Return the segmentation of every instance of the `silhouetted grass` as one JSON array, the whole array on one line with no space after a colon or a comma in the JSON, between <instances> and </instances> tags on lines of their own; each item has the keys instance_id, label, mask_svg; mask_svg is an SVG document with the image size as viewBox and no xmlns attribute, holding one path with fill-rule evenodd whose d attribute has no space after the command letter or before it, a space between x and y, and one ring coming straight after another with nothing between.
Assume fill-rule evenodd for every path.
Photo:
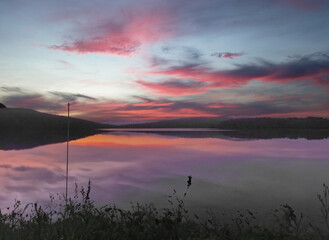
<instances>
[{"instance_id":1,"label":"silhouetted grass","mask_svg":"<svg viewBox=\"0 0 329 240\"><path fill-rule=\"evenodd\" d=\"M177 197L176 190L168 199L168 207L160 210L151 204L141 205L137 203L128 210L119 209L114 205L108 205L98 208L90 198L90 181L87 188L76 189L75 196L66 200L58 194L59 199L57 201L53 195L47 207L42 207L37 204L29 204L23 207L19 201L15 203L13 208L8 208L6 213L0 213L0 239L26 239L41 240L54 239L58 240L109 239L141 239L145 240L152 239L234 239L248 240L255 239L274 239L281 240L296 239L300 240L309 239L329 239L329 190L327 185L323 185L323 193L318 195L323 221L317 224L312 223L303 214L297 215L292 207L288 205L282 205L279 210L274 210L272 216L267 219L260 219L251 211L238 212L229 222L209 210L207 218L201 218L187 210L184 205L185 192L182 198ZM191 177L189 176L187 184L187 190L191 184Z\"/></svg>"}]
</instances>

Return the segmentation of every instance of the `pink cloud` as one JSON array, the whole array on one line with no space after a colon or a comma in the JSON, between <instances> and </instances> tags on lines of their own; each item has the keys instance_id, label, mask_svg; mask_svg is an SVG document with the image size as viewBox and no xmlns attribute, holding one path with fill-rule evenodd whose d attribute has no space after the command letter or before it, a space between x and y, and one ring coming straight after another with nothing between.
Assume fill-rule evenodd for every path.
<instances>
[{"instance_id":1,"label":"pink cloud","mask_svg":"<svg viewBox=\"0 0 329 240\"><path fill-rule=\"evenodd\" d=\"M188 79L192 79L198 82L209 82L213 84L213 86L220 87L232 87L237 86L246 82L251 78L244 76L236 76L232 75L225 71L216 71L210 68L204 67L195 64L193 65L189 65L162 70L157 70L149 72L149 74L160 75L171 76Z\"/></svg>"},{"instance_id":2,"label":"pink cloud","mask_svg":"<svg viewBox=\"0 0 329 240\"><path fill-rule=\"evenodd\" d=\"M50 47L51 49L77 53L80 54L95 53L99 53L117 55L121 55L125 56L136 52L140 44L139 42L135 42L128 39L122 39L124 38L119 39L111 38L113 37L108 38L106 36L94 38L90 40L83 40L75 41L74 43L66 45L66 44L58 46L55 45Z\"/></svg>"},{"instance_id":3,"label":"pink cloud","mask_svg":"<svg viewBox=\"0 0 329 240\"><path fill-rule=\"evenodd\" d=\"M91 99L90 97L78 94L72 94L72 96L68 96L60 94L50 97L39 95L35 97L27 96L17 96L6 98L4 104L12 103L8 105L30 108L49 113L66 115L66 109L67 97L75 97L76 99L72 102L71 109L71 116L93 121L100 122L123 123L153 121L167 119L190 117L208 117L231 116L288 116L306 116L310 115L317 116L328 116L328 107L326 95L320 95L319 91L317 94L311 94L303 96L293 96L271 97L266 95L262 95L254 97L253 101L241 102L223 102L217 99L198 102L187 100L176 100L163 98L153 99L138 97L135 102L128 102L103 99Z\"/></svg>"},{"instance_id":4,"label":"pink cloud","mask_svg":"<svg viewBox=\"0 0 329 240\"><path fill-rule=\"evenodd\" d=\"M228 70L217 70L209 67L205 67L202 63L168 67L164 68L157 68L145 73L151 75L162 75L168 77L173 77L177 78L190 79L196 82L202 82L210 84L213 87L225 88L238 87L252 80L258 80L266 82L276 82L283 83L300 80L313 80L312 84L329 85L327 80L329 73L329 56L325 53L316 53L303 56L298 59L281 63L273 63L263 60L258 63L250 64L236 64L234 69Z\"/></svg>"},{"instance_id":5,"label":"pink cloud","mask_svg":"<svg viewBox=\"0 0 329 240\"><path fill-rule=\"evenodd\" d=\"M328 108L329 106L324 107L326 108L311 109L307 110L297 110L288 112L278 113L270 113L266 114L258 115L258 117L306 117L315 116L328 118Z\"/></svg>"},{"instance_id":6,"label":"pink cloud","mask_svg":"<svg viewBox=\"0 0 329 240\"><path fill-rule=\"evenodd\" d=\"M114 122L125 122L148 121L152 121L164 119L177 118L192 117L196 116L201 117L215 117L219 114L208 112L204 109L200 108L194 106L182 105L176 102L164 101L163 102L154 100L155 101L151 101L143 100L141 102L133 103L115 102L111 101L98 104L81 104L73 106L74 111L81 113L75 117L77 117L100 122L105 122L109 121Z\"/></svg>"},{"instance_id":7,"label":"pink cloud","mask_svg":"<svg viewBox=\"0 0 329 240\"><path fill-rule=\"evenodd\" d=\"M150 44L170 38L173 34L173 18L172 14L164 10L144 11L146 10L132 13L124 14L124 18L117 17L115 21L113 20L101 21L92 25L87 27L88 29L83 30L83 36L77 40L59 45L54 45L49 47L50 49L71 52L79 54L97 53L98 54L108 54L122 56L128 56L138 52L143 45Z\"/></svg>"},{"instance_id":8,"label":"pink cloud","mask_svg":"<svg viewBox=\"0 0 329 240\"><path fill-rule=\"evenodd\" d=\"M142 86L142 88L153 91L160 95L175 96L182 96L199 94L207 92L210 87L211 89L211 86L207 85L203 82L190 81L178 80L173 80L165 81L157 83L140 80L136 82Z\"/></svg>"},{"instance_id":9,"label":"pink cloud","mask_svg":"<svg viewBox=\"0 0 329 240\"><path fill-rule=\"evenodd\" d=\"M232 59L236 57L240 57L244 55L243 53L239 53L223 52L218 52L220 53L215 53L211 55L213 56L217 56L219 58L223 58Z\"/></svg>"}]
</instances>

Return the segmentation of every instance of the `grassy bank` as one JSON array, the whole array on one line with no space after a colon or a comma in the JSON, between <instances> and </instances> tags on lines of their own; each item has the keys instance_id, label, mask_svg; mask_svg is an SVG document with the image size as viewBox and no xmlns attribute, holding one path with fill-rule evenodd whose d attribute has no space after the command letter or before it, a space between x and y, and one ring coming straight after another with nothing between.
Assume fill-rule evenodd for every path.
<instances>
[{"instance_id":1,"label":"grassy bank","mask_svg":"<svg viewBox=\"0 0 329 240\"><path fill-rule=\"evenodd\" d=\"M48 240L71 240L84 239L88 240L115 239L195 239L239 239L243 240L260 239L275 239L279 240L290 239L329 239L329 187L323 184L323 192L318 195L319 206L314 206L314 210L321 208L322 222L313 222L302 214L296 214L293 208L288 205L283 205L277 210L273 210L273 214L269 215L267 219L260 219L250 211L239 212L229 221L222 221L221 216L209 211L206 219L189 212L184 206L185 193L182 198L177 197L176 192L168 197L168 208L159 209L152 205L145 205L135 204L128 210L119 209L114 205L106 205L102 207L96 207L94 203L90 198L90 184L85 188L76 189L75 196L66 200L58 194L56 198L52 196L48 206L42 207L37 204L29 204L23 207L18 200L13 207L6 209L6 213L0 213L0 239ZM188 178L187 189L191 186L191 178Z\"/></svg>"}]
</instances>

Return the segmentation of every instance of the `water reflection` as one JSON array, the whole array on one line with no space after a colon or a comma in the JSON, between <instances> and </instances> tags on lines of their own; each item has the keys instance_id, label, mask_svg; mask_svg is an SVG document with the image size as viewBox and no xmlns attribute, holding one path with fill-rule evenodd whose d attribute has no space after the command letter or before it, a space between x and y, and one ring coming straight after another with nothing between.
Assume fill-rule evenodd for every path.
<instances>
[{"instance_id":1,"label":"water reflection","mask_svg":"<svg viewBox=\"0 0 329 240\"><path fill-rule=\"evenodd\" d=\"M39 131L27 129L23 130L7 129L1 129L0 140L0 150L19 150L33 148L44 145L65 142L67 139L67 130L63 129L51 130L45 131L42 129ZM93 135L103 132L103 131L91 129L81 129L83 130L72 129L70 135L70 139L77 139Z\"/></svg>"},{"instance_id":2,"label":"water reflection","mask_svg":"<svg viewBox=\"0 0 329 240\"><path fill-rule=\"evenodd\" d=\"M270 140L234 141L210 137L200 138L189 138L171 135L167 136L153 133L121 132L111 132L103 134L91 136L70 142L70 179L69 190L72 195L75 182L85 186L90 178L92 182L92 196L100 204L110 201L124 207L128 206L130 201L149 202L154 202L159 205L165 205L167 200L165 196L171 193L174 188L179 194L185 191L187 176L192 175L193 179L191 188L188 193L187 206L200 210L207 208L236 209L242 208L261 209L270 209L286 202L306 211L317 210L316 193L321 191L321 186L323 182L329 183L329 165L328 140L280 139ZM49 193L65 193L65 174L66 146L64 142L20 151L0 151L1 164L0 169L0 190L1 209L12 204L15 198L25 203L37 201L44 202L48 200Z\"/></svg>"},{"instance_id":3,"label":"water reflection","mask_svg":"<svg viewBox=\"0 0 329 240\"><path fill-rule=\"evenodd\" d=\"M269 139L279 139L283 138L294 139L305 139L312 140L329 139L329 130L323 129L260 129L228 130L200 129L192 129L182 128L176 129L156 128L152 129L152 128L145 129L139 128L141 129L109 129L107 131L116 132L124 130L126 132L143 132L159 134L159 135L172 136L188 138L217 138L233 140L241 140L246 141L246 140Z\"/></svg>"}]
</instances>

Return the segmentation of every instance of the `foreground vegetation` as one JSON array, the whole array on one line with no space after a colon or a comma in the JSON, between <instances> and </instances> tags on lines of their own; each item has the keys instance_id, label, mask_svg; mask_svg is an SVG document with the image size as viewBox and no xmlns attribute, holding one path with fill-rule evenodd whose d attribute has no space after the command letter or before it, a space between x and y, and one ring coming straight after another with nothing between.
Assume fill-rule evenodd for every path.
<instances>
[{"instance_id":1,"label":"foreground vegetation","mask_svg":"<svg viewBox=\"0 0 329 240\"><path fill-rule=\"evenodd\" d=\"M114 205L108 205L98 208L90 198L90 182L86 189L82 188L79 192L77 187L75 196L66 200L60 196L56 202L53 196L48 207L42 207L37 204L29 204L23 207L18 200L13 207L6 209L7 213L0 213L0 240L22 239L45 240L49 239L66 240L86 239L90 240L113 239L194 239L241 239L245 240L258 239L275 239L279 240L290 239L329 239L329 187L323 184L323 192L318 197L321 208L322 222L314 224L302 214L297 215L290 205L282 205L279 210L274 210L272 216L267 219L259 219L252 211L239 212L229 221L223 219L209 210L207 219L188 212L184 205L185 192L182 198L178 198L175 190L172 196L168 197L169 208L158 209L152 205L134 204L129 211L118 208ZM191 184L191 177L188 178L187 189Z\"/></svg>"}]
</instances>

